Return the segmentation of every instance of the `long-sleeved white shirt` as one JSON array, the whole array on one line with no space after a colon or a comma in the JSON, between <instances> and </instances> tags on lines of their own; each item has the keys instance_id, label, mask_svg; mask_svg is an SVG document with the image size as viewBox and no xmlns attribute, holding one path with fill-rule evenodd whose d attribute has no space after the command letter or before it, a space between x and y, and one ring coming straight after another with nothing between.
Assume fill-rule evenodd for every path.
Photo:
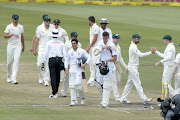
<instances>
[{"instance_id":1,"label":"long-sleeved white shirt","mask_svg":"<svg viewBox=\"0 0 180 120\"><path fill-rule=\"evenodd\" d=\"M159 52L160 51L155 50L157 51L155 53L159 56L163 58L161 61L162 64L163 62L164 66L174 66L175 55L176 51L174 46L173 43L169 43L166 48L164 52L164 54Z\"/></svg>"},{"instance_id":2,"label":"long-sleeved white shirt","mask_svg":"<svg viewBox=\"0 0 180 120\"><path fill-rule=\"evenodd\" d=\"M121 49L119 45L117 43L116 49L117 53L117 57L116 62L120 62L125 69L127 67L122 57L121 53Z\"/></svg>"},{"instance_id":3,"label":"long-sleeved white shirt","mask_svg":"<svg viewBox=\"0 0 180 120\"><path fill-rule=\"evenodd\" d=\"M180 73L180 54L179 52L176 56L175 63L178 63L178 73Z\"/></svg>"},{"instance_id":4,"label":"long-sleeved white shirt","mask_svg":"<svg viewBox=\"0 0 180 120\"><path fill-rule=\"evenodd\" d=\"M90 26L90 33L89 31L90 37L90 45L91 43L92 42L94 38L94 34L98 34L97 39L97 40L93 46L91 47L96 47L99 41L103 39L101 38L102 36L101 35L100 28L95 22L91 28Z\"/></svg>"},{"instance_id":5,"label":"long-sleeved white shirt","mask_svg":"<svg viewBox=\"0 0 180 120\"><path fill-rule=\"evenodd\" d=\"M66 56L66 52L64 43L62 42L57 38L53 38L48 42L47 43L45 49L43 60L43 64L47 59L48 57L50 58L53 57L57 57L55 56L60 57L61 57L65 58Z\"/></svg>"},{"instance_id":6,"label":"long-sleeved white shirt","mask_svg":"<svg viewBox=\"0 0 180 120\"><path fill-rule=\"evenodd\" d=\"M108 43L107 41L106 45L104 43L102 39L98 44L98 48L101 52L100 53L100 61L105 61L111 59L113 55L114 56L117 55L117 51L115 46L112 42L108 40ZM106 62L108 63L108 67L113 68L114 66L114 62L112 61L110 62ZM104 46L110 46L110 49L103 49L102 51L102 47L104 47Z\"/></svg>"},{"instance_id":7,"label":"long-sleeved white shirt","mask_svg":"<svg viewBox=\"0 0 180 120\"><path fill-rule=\"evenodd\" d=\"M101 38L103 38L102 34L104 33L102 32L108 32L109 34L109 41L113 42L112 41L112 33L111 29L110 29L106 27L106 29L104 31L100 26L100 32Z\"/></svg>"},{"instance_id":8,"label":"long-sleeved white shirt","mask_svg":"<svg viewBox=\"0 0 180 120\"><path fill-rule=\"evenodd\" d=\"M78 48L75 52L74 49L69 50L67 53L65 60L65 68L68 68L69 63L70 65L69 73L70 72L71 73L75 73L83 71L82 70L82 68L78 66L77 61L78 58L82 58L83 57L87 58L87 59L86 63L89 64L91 60L91 58L89 54L83 49L82 48Z\"/></svg>"},{"instance_id":9,"label":"long-sleeved white shirt","mask_svg":"<svg viewBox=\"0 0 180 120\"><path fill-rule=\"evenodd\" d=\"M138 49L136 44L134 43L132 42L134 41L132 41L129 48L129 61L128 65L131 66L138 66L139 64L139 57L144 57L152 54L152 52L150 51L145 53L141 53Z\"/></svg>"}]
</instances>

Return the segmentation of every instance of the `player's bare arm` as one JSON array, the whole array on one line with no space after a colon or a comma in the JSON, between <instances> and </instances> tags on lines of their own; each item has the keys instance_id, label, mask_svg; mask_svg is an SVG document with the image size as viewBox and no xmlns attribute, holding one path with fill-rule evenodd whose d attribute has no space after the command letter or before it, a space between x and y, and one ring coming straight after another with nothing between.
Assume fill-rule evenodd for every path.
<instances>
[{"instance_id":1,"label":"player's bare arm","mask_svg":"<svg viewBox=\"0 0 180 120\"><path fill-rule=\"evenodd\" d=\"M22 50L22 54L24 52L25 48L24 37L22 32L21 34L21 38Z\"/></svg>"},{"instance_id":2,"label":"player's bare arm","mask_svg":"<svg viewBox=\"0 0 180 120\"><path fill-rule=\"evenodd\" d=\"M92 46L96 43L98 35L99 34L94 34L94 37L92 41L88 46L86 50L86 51L88 54Z\"/></svg>"},{"instance_id":3,"label":"player's bare arm","mask_svg":"<svg viewBox=\"0 0 180 120\"><path fill-rule=\"evenodd\" d=\"M37 53L36 49L39 42L39 38L36 37L33 50L33 53L36 57Z\"/></svg>"},{"instance_id":4,"label":"player's bare arm","mask_svg":"<svg viewBox=\"0 0 180 120\"><path fill-rule=\"evenodd\" d=\"M108 62L112 62L116 61L117 57L117 55L113 55L115 56L112 56L112 58L108 60L104 61L106 65L107 63Z\"/></svg>"},{"instance_id":5,"label":"player's bare arm","mask_svg":"<svg viewBox=\"0 0 180 120\"><path fill-rule=\"evenodd\" d=\"M36 33L35 33L33 38L32 43L30 50L30 52L33 52L33 49L36 37Z\"/></svg>"},{"instance_id":6,"label":"player's bare arm","mask_svg":"<svg viewBox=\"0 0 180 120\"><path fill-rule=\"evenodd\" d=\"M19 38L19 36L15 34L13 34L5 33L4 36L5 39L9 38L13 36L16 38Z\"/></svg>"}]
</instances>

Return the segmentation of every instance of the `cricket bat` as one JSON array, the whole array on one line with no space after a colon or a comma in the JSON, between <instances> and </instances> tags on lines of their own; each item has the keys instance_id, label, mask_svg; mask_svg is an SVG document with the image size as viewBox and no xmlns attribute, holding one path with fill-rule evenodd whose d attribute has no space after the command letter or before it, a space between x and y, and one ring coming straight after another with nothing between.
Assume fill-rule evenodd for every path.
<instances>
[{"instance_id":1,"label":"cricket bat","mask_svg":"<svg viewBox=\"0 0 180 120\"><path fill-rule=\"evenodd\" d=\"M87 82L85 72L85 70L83 70L82 73L82 80L83 78L82 82L83 80L83 84L84 92L87 93L88 93Z\"/></svg>"},{"instance_id":2,"label":"cricket bat","mask_svg":"<svg viewBox=\"0 0 180 120\"><path fill-rule=\"evenodd\" d=\"M122 74L123 72L118 61L117 63L116 61L115 65L119 73Z\"/></svg>"}]
</instances>

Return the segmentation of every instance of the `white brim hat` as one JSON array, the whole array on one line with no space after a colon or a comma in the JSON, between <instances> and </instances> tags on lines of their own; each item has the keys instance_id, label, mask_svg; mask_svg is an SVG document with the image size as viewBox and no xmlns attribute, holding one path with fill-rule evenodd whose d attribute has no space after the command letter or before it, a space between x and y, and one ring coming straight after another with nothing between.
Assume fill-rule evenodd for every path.
<instances>
[{"instance_id":1,"label":"white brim hat","mask_svg":"<svg viewBox=\"0 0 180 120\"><path fill-rule=\"evenodd\" d=\"M103 24L109 24L109 21L108 23L106 18L102 18L100 22L98 23Z\"/></svg>"},{"instance_id":2,"label":"white brim hat","mask_svg":"<svg viewBox=\"0 0 180 120\"><path fill-rule=\"evenodd\" d=\"M53 29L52 32L49 33L49 36L53 37L57 37L57 38L61 36L63 34L61 33L56 29Z\"/></svg>"}]
</instances>

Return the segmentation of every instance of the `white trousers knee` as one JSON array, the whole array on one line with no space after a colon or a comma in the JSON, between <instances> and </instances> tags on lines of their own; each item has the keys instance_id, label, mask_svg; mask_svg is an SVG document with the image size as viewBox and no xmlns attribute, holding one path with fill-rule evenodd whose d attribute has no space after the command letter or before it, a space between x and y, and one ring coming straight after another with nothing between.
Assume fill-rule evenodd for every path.
<instances>
[{"instance_id":1,"label":"white trousers knee","mask_svg":"<svg viewBox=\"0 0 180 120\"><path fill-rule=\"evenodd\" d=\"M21 53L21 44L17 45L7 45L7 76L11 78L12 81L16 81L17 74L19 66L19 62ZM14 64L13 61L13 59L14 60ZM13 66L12 65L13 62Z\"/></svg>"},{"instance_id":2,"label":"white trousers knee","mask_svg":"<svg viewBox=\"0 0 180 120\"><path fill-rule=\"evenodd\" d=\"M69 74L65 74L65 77L64 78L62 87L61 92L66 92L69 85Z\"/></svg>"},{"instance_id":3,"label":"white trousers knee","mask_svg":"<svg viewBox=\"0 0 180 120\"><path fill-rule=\"evenodd\" d=\"M177 74L176 72L175 81L175 95L180 94L180 72L178 72Z\"/></svg>"},{"instance_id":4,"label":"white trousers knee","mask_svg":"<svg viewBox=\"0 0 180 120\"><path fill-rule=\"evenodd\" d=\"M46 70L42 71L44 70L41 70L43 59L44 53L42 52L38 52L37 62L37 66L39 75L39 78L42 78L44 82L45 81L50 81L49 69L48 62L50 60L47 59L45 63L44 62L45 68L44 69Z\"/></svg>"},{"instance_id":5,"label":"white trousers knee","mask_svg":"<svg viewBox=\"0 0 180 120\"><path fill-rule=\"evenodd\" d=\"M134 83L134 87L135 85L137 91L139 95L143 101L147 99L146 95L144 94L143 89L141 85L141 82L139 76L138 67L134 66L128 66L128 80L126 84L121 98L122 100L127 99L127 97L131 90L133 86Z\"/></svg>"},{"instance_id":6,"label":"white trousers knee","mask_svg":"<svg viewBox=\"0 0 180 120\"><path fill-rule=\"evenodd\" d=\"M169 93L173 96L175 96L175 90L172 88L171 83L171 79L173 71L173 67L165 66L164 67L162 79L162 82L164 82L164 87L166 91L166 84L168 81L168 85Z\"/></svg>"}]
</instances>

